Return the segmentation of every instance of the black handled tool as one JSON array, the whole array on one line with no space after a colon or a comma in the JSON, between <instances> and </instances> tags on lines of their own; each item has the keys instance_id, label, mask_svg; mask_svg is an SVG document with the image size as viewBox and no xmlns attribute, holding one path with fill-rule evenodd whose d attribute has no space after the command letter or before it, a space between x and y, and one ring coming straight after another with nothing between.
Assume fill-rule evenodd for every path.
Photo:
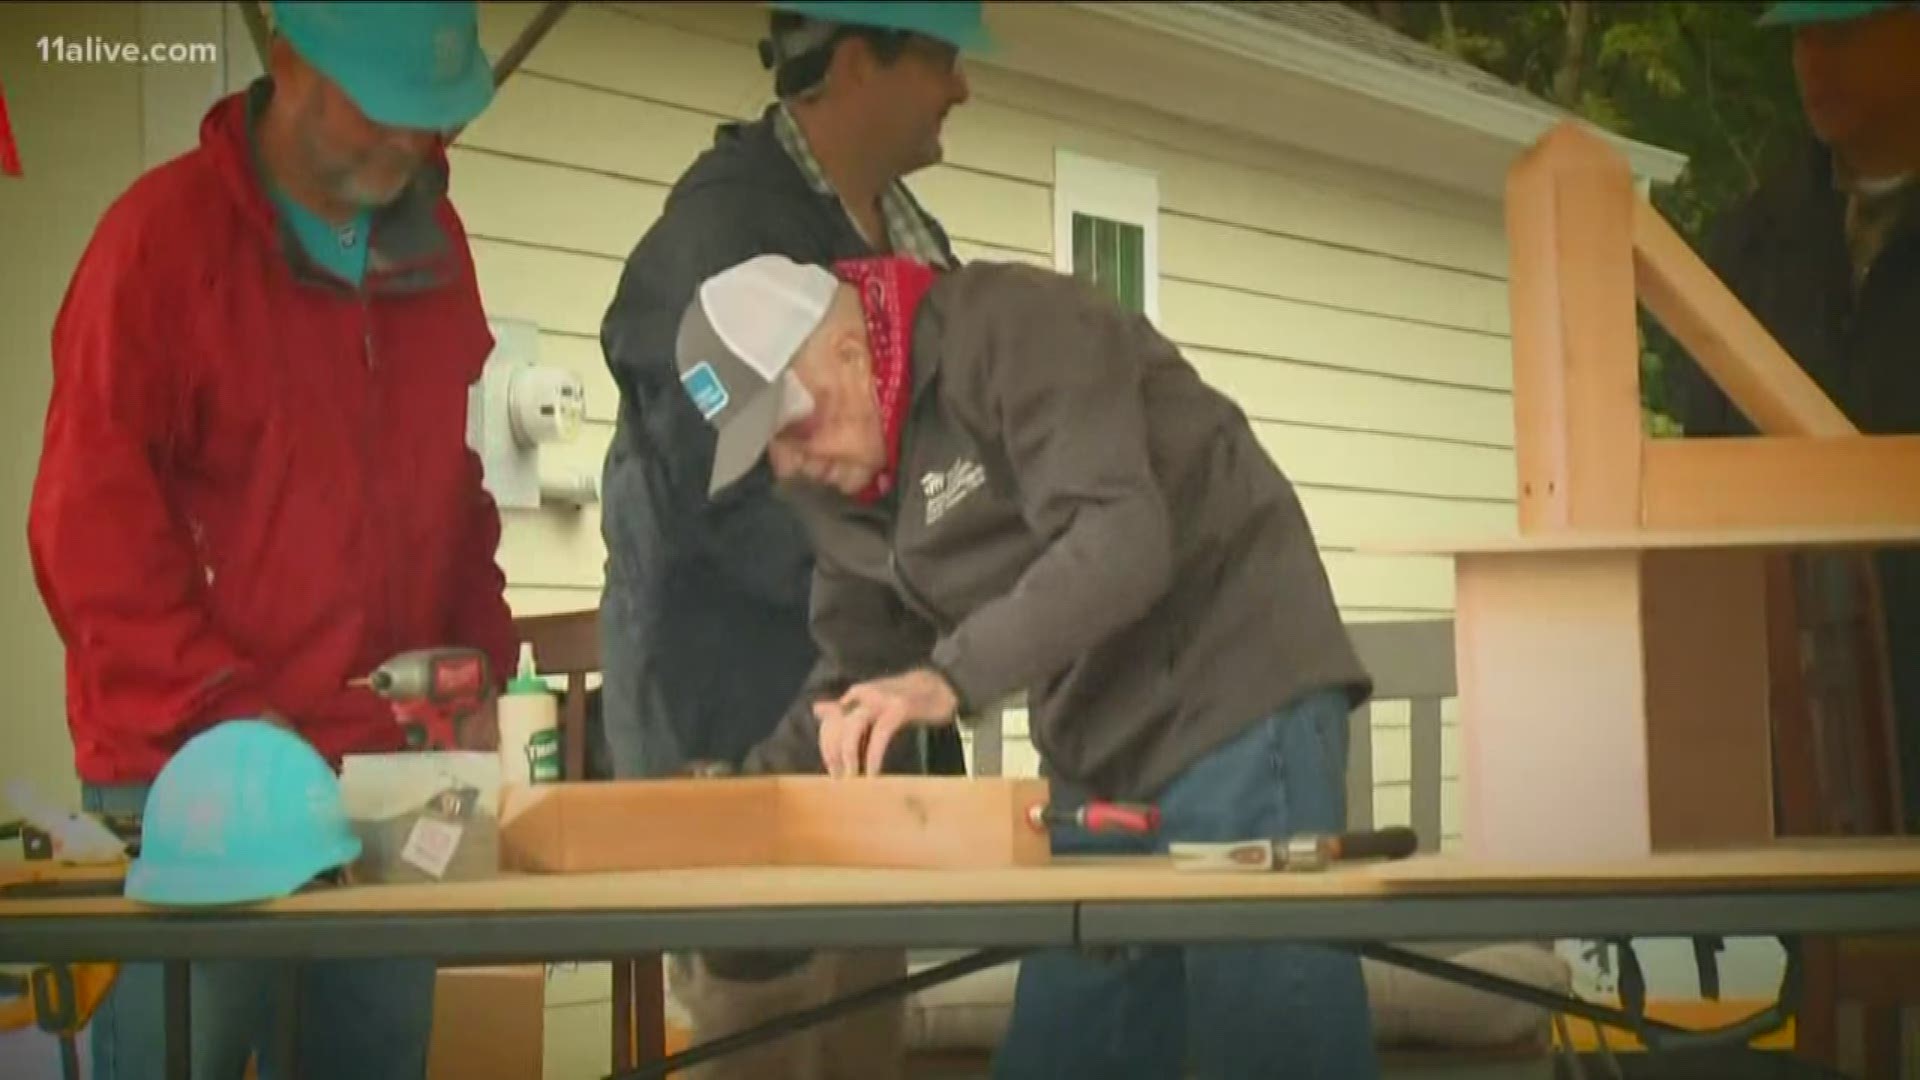
<instances>
[{"instance_id":1,"label":"black handled tool","mask_svg":"<svg viewBox=\"0 0 1920 1080\"><path fill-rule=\"evenodd\" d=\"M1410 828L1397 826L1375 830L1217 843L1195 842L1175 842L1168 847L1176 869L1199 871L1316 871L1338 863L1372 859L1401 859L1412 855L1418 848L1418 835Z\"/></svg>"}]
</instances>

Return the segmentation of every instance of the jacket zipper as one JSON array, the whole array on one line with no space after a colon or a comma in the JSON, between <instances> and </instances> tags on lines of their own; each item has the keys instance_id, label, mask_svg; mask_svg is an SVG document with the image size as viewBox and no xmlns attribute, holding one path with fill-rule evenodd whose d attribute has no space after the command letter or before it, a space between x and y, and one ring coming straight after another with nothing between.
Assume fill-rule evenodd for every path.
<instances>
[{"instance_id":1,"label":"jacket zipper","mask_svg":"<svg viewBox=\"0 0 1920 1080\"><path fill-rule=\"evenodd\" d=\"M396 625L393 608L391 567L383 552L376 553L376 547L382 543L386 517L381 497L375 447L381 424L384 398L370 302L366 289L363 284L358 290L363 332L363 360L368 373L369 416L360 441L363 488L366 494L366 508L362 527L366 530L369 561L378 570L379 624L374 638L379 645L378 657L382 660L395 649L393 632Z\"/></svg>"}]
</instances>

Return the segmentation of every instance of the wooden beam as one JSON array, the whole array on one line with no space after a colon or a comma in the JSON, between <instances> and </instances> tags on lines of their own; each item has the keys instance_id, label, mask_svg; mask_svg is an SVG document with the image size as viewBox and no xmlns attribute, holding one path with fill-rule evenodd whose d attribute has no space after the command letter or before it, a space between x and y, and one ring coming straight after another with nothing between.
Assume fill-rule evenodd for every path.
<instances>
[{"instance_id":1,"label":"wooden beam","mask_svg":"<svg viewBox=\"0 0 1920 1080\"><path fill-rule=\"evenodd\" d=\"M988 867L1043 864L1051 857L1048 834L1027 824L1027 805L1048 802L1048 786L1042 781L1007 779L983 780L885 776L851 780L796 776L781 778L777 822L779 859L783 864L916 868Z\"/></svg>"},{"instance_id":2,"label":"wooden beam","mask_svg":"<svg viewBox=\"0 0 1920 1080\"><path fill-rule=\"evenodd\" d=\"M1507 228L1510 246L1510 290L1520 525L1523 532L1630 528L1639 519L1639 450L1643 428L1640 394L1638 329L1631 241L1635 187L1625 159L1599 137L1569 121L1552 130L1510 170L1507 189Z\"/></svg>"},{"instance_id":3,"label":"wooden beam","mask_svg":"<svg viewBox=\"0 0 1920 1080\"><path fill-rule=\"evenodd\" d=\"M890 868L985 868L1040 864L1051 858L1049 835L1026 824L1027 807L1048 802L1049 785L1044 780L911 777L877 777L842 780L821 777L785 776L585 782L504 786L501 791L500 860L503 869L545 873L772 865Z\"/></svg>"},{"instance_id":4,"label":"wooden beam","mask_svg":"<svg viewBox=\"0 0 1920 1080\"><path fill-rule=\"evenodd\" d=\"M1920 528L1920 436L1858 436L1839 438L1763 438L1650 439L1643 448L1644 527L1649 531L1845 527Z\"/></svg>"},{"instance_id":5,"label":"wooden beam","mask_svg":"<svg viewBox=\"0 0 1920 1080\"><path fill-rule=\"evenodd\" d=\"M1632 223L1633 260L1639 300L1693 357L1763 435L1833 437L1857 434L1857 428L1655 209L1643 199L1635 199Z\"/></svg>"}]
</instances>

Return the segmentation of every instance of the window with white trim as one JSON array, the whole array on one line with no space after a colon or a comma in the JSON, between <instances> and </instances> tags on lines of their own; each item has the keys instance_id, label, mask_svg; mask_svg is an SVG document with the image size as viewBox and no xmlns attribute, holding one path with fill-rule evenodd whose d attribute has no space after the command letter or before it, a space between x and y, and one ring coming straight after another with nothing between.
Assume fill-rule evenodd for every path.
<instances>
[{"instance_id":1,"label":"window with white trim","mask_svg":"<svg viewBox=\"0 0 1920 1080\"><path fill-rule=\"evenodd\" d=\"M1056 269L1090 282L1108 292L1121 306L1159 321L1158 221L1159 217L1159 183L1156 173L1063 150L1056 150L1054 206L1055 221L1054 246Z\"/></svg>"}]
</instances>

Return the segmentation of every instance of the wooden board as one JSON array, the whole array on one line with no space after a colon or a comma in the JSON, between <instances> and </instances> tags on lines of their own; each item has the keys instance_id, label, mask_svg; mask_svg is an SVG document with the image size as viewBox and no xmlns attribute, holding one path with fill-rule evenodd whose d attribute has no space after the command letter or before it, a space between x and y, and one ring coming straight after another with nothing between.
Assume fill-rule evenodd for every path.
<instances>
[{"instance_id":1,"label":"wooden board","mask_svg":"<svg viewBox=\"0 0 1920 1080\"><path fill-rule=\"evenodd\" d=\"M1632 241L1637 295L1666 330L1681 343L1724 393L1764 434L1827 437L1855 434L1855 427L1661 215L1644 199L1635 199L1632 221Z\"/></svg>"},{"instance_id":2,"label":"wooden board","mask_svg":"<svg viewBox=\"0 0 1920 1080\"><path fill-rule=\"evenodd\" d=\"M1627 859L1583 859L1547 863L1438 855L1310 873L1211 874L1177 871L1162 857L1060 859L1050 866L951 870L904 870L780 867L718 868L555 876L512 874L491 881L363 886L318 890L258 906L269 914L487 913L610 910L773 910L827 907L855 908L927 904L1088 903L1111 901L1361 898L1544 895L1603 897L1708 891L1751 894L1920 886L1920 842L1908 841L1811 841ZM154 910L124 899L0 902L0 920L45 916L150 914Z\"/></svg>"},{"instance_id":3,"label":"wooden board","mask_svg":"<svg viewBox=\"0 0 1920 1080\"><path fill-rule=\"evenodd\" d=\"M1627 528L1639 519L1641 403L1632 250L1633 180L1625 159L1608 144L1578 125L1563 124L1550 131L1511 168L1506 191L1506 218L1510 249L1516 455L1520 483L1519 514L1525 532Z\"/></svg>"},{"instance_id":4,"label":"wooden board","mask_svg":"<svg viewBox=\"0 0 1920 1080\"><path fill-rule=\"evenodd\" d=\"M503 869L543 873L766 865L938 868L1036 865L1049 857L1047 835L1025 823L1027 806L1048 801L1046 781L1014 778L876 777L848 780L796 776L566 783L502 788L500 842Z\"/></svg>"},{"instance_id":5,"label":"wooden board","mask_svg":"<svg viewBox=\"0 0 1920 1080\"><path fill-rule=\"evenodd\" d=\"M1920 436L1851 436L1834 438L1784 438L1778 437L1650 440L1645 449L1643 527L1650 530L1670 529L1693 530L1811 527L1842 528L1873 527L1920 530Z\"/></svg>"},{"instance_id":6,"label":"wooden board","mask_svg":"<svg viewBox=\"0 0 1920 1080\"><path fill-rule=\"evenodd\" d=\"M1456 657L1467 784L1464 840L1475 854L1543 861L1575 860L1599 854L1628 857L1681 846L1747 844L1772 837L1770 732L1767 721L1763 561L1755 552L1665 551L1573 551L1550 554L1479 554L1460 558Z\"/></svg>"}]
</instances>

